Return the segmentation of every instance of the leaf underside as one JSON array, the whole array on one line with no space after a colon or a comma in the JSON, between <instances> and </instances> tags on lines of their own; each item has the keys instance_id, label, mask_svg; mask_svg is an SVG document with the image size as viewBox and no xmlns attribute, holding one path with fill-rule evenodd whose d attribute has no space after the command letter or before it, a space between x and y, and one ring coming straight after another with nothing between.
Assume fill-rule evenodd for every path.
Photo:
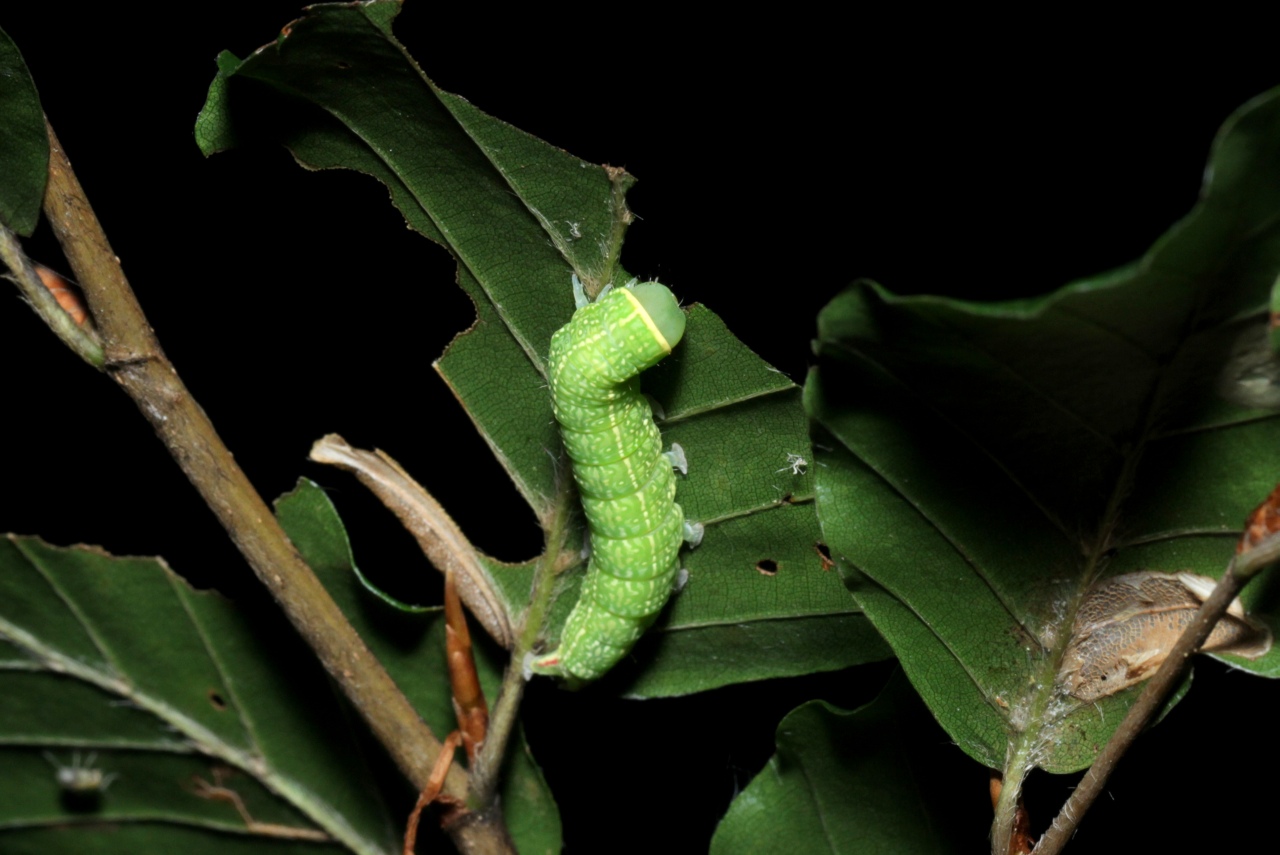
<instances>
[{"instance_id":1,"label":"leaf underside","mask_svg":"<svg viewBox=\"0 0 1280 855\"><path fill-rule=\"evenodd\" d=\"M820 315L819 363L805 385L806 406L817 423L819 515L827 542L840 558L848 584L946 730L972 757L989 766L1071 771L1089 764L1136 695L1132 689L1085 706L1066 695L1054 682L1077 605L1096 578L1141 570L1222 575L1247 512L1270 492L1280 471L1280 419L1269 405L1277 391L1257 368L1271 360L1266 335L1270 290L1280 264L1280 97L1273 91L1241 109L1223 128L1214 146L1201 202L1137 263L1032 300L985 304L935 298L898 298L872 283L860 283L835 299ZM1276 629L1274 585L1264 578L1246 592L1245 602ZM1280 650L1259 659L1231 663L1269 677L1280 673Z\"/></svg>"}]
</instances>

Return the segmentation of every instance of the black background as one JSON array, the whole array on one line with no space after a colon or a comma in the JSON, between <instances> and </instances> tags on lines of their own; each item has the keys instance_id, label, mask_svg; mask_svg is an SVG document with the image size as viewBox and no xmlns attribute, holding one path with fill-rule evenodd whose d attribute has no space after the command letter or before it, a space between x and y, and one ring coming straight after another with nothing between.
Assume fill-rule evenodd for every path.
<instances>
[{"instance_id":1,"label":"black background","mask_svg":"<svg viewBox=\"0 0 1280 855\"><path fill-rule=\"evenodd\" d=\"M896 291L981 298L1031 296L1132 260L1194 203L1211 138L1232 109L1280 80L1242 35L1194 21L1183 39L1157 41L1143 30L1102 39L1065 21L887 20L860 13L839 24L816 17L717 19L709 25L628 9L629 18L539 7L534 14L449 10L409 0L396 33L431 78L490 112L587 160L624 166L638 177L624 263L635 275L667 281L685 302L706 302L752 349L802 383L817 310L852 279L870 276ZM406 229L379 184L351 173L307 174L281 149L235 151L204 160L191 134L219 49L246 55L297 14L297 4L264 0L211 6L99 4L73 14L60 4L5 5L0 23L23 51L51 119L169 356L263 495L271 499L304 475L328 488L350 525L358 562L404 598L438 601L438 580L411 542L348 476L305 462L310 443L328 431L389 452L441 499L479 546L504 559L528 558L541 544L532 516L430 364L473 316L446 252ZM4 454L0 530L101 545L116 553L160 554L187 577L247 598L257 583L126 397L64 349L14 296L0 306ZM775 724L794 705L818 695L851 707L871 697L889 671L883 666L658 702L622 702L589 691L572 697L536 680L528 699L528 735L560 802L570 851L702 851L727 803L770 755ZM1266 819L1277 790L1266 774L1277 759L1269 724L1280 705L1280 686L1204 661L1189 698L1131 752L1071 848L1083 852L1249 848L1271 837ZM927 722L917 747L930 784L947 796L955 835L983 852L988 815L985 774ZM1074 780L1037 775L1030 783L1034 822L1046 823ZM62 267L46 226L27 245L32 256ZM635 739L614 751L618 731Z\"/></svg>"}]
</instances>

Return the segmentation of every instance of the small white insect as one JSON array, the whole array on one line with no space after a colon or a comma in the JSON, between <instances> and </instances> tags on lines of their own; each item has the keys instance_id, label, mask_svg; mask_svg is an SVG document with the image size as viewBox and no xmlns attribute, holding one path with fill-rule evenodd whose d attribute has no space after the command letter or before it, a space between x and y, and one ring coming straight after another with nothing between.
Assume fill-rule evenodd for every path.
<instances>
[{"instance_id":1,"label":"small white insect","mask_svg":"<svg viewBox=\"0 0 1280 855\"><path fill-rule=\"evenodd\" d=\"M83 758L78 751L73 753L70 765L62 765L54 755L46 751L43 755L56 771L56 782L65 793L81 796L105 792L118 776L115 772L108 774L93 765L96 760L96 752L91 752Z\"/></svg>"},{"instance_id":2,"label":"small white insect","mask_svg":"<svg viewBox=\"0 0 1280 855\"><path fill-rule=\"evenodd\" d=\"M570 221L566 221L567 225L568 225L571 238L575 240L579 239L583 236L581 230L580 223Z\"/></svg>"},{"instance_id":3,"label":"small white insect","mask_svg":"<svg viewBox=\"0 0 1280 855\"><path fill-rule=\"evenodd\" d=\"M776 473L781 473L789 470L793 476L806 475L808 464L807 460L798 454L792 453L787 453L786 457L787 465L776 471Z\"/></svg>"}]
</instances>

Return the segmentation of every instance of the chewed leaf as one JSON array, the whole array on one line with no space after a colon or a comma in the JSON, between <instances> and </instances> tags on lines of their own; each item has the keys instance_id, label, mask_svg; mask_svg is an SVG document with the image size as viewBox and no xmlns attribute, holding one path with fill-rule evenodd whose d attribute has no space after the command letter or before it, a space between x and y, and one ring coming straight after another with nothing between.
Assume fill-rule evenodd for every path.
<instances>
[{"instance_id":1,"label":"chewed leaf","mask_svg":"<svg viewBox=\"0 0 1280 855\"><path fill-rule=\"evenodd\" d=\"M110 821L124 827L162 815L184 834L224 840L224 831L271 845L282 837L315 845L339 842L350 851L371 854L396 852L395 831L322 669L275 613L248 616L214 593L197 593L156 559L116 558L90 548L58 549L33 538L8 537L0 541L0 687L0 830L0 850L20 852L25 840L44 840L38 830L89 818ZM238 812L227 793L234 793L247 812Z\"/></svg>"},{"instance_id":2,"label":"chewed leaf","mask_svg":"<svg viewBox=\"0 0 1280 855\"><path fill-rule=\"evenodd\" d=\"M586 162L485 114L427 80L390 34L387 22L399 4L386 3L314 5L276 41L241 61L225 55L196 130L206 154L234 143L241 118L237 110L239 86L275 92L282 98L275 134L309 167L359 169L385 184L411 227L447 248L459 262L458 282L476 304L477 321L450 344L436 366L539 519L547 519L559 489L560 441L544 376L551 335L568 321L576 307L571 277L581 280L584 299L631 281L618 259L629 219L624 195L634 180L623 171ZM836 574L825 572L812 551L818 537L811 468L793 465L778 473L789 454L813 460L799 389L731 335L717 316L696 303L688 308L685 340L641 385L660 405L664 448L678 442L688 456L688 474L678 479L676 500L705 531L705 542L686 561L689 583L651 629L662 634L664 676L650 683L681 694L741 680L841 667L884 655L870 628ZM736 628L753 621L752 635L771 649L785 639L825 637L831 619L848 622L839 651L800 645L787 657L767 657L768 666L730 670L697 654L700 643L680 641L711 628ZM568 608L557 603L547 637L555 638ZM780 571L768 579L753 569L763 558L777 562ZM560 599L572 602L581 570L572 571ZM515 586L496 569L491 587L512 594ZM795 633L797 621L823 623L822 631ZM527 604L528 586L512 599L513 612ZM697 297L677 283L671 289L684 300ZM640 691L621 678L612 683L625 692ZM633 661L646 666L644 644Z\"/></svg>"},{"instance_id":3,"label":"chewed leaf","mask_svg":"<svg viewBox=\"0 0 1280 855\"><path fill-rule=\"evenodd\" d=\"M1215 143L1200 203L1135 265L1062 288L1042 299L986 304L927 297L900 298L865 282L833 300L820 316L820 359L805 388L809 411L819 423L817 489L825 543L850 571L849 584L944 727L971 756L1018 779L1033 765L1064 772L1088 765L1136 694L1082 688L1082 668L1095 661L1099 675L1121 667L1132 685L1160 659L1162 646L1132 646L1109 633L1151 632L1150 617L1135 615L1076 644L1074 667L1063 662L1089 591L1102 579L1151 570L1218 577L1231 559L1244 517L1272 488L1280 463L1280 415L1223 388L1223 375L1239 377L1239 343L1262 353L1280 242L1280 92L1257 98L1229 120ZM1232 658L1232 664L1264 675L1280 674L1280 656L1274 648L1255 659ZM1269 601L1266 578L1245 591L1245 607ZM1084 704L1073 689L1097 700Z\"/></svg>"}]
</instances>

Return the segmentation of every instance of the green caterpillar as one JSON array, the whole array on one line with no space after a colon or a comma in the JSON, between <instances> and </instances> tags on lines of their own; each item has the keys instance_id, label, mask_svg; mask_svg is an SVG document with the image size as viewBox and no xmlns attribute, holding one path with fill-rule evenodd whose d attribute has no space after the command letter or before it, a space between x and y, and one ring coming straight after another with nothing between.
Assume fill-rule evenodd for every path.
<instances>
[{"instance_id":1,"label":"green caterpillar","mask_svg":"<svg viewBox=\"0 0 1280 855\"><path fill-rule=\"evenodd\" d=\"M587 303L579 281L573 278L579 308L568 323L553 335L548 364L553 407L578 487L591 535L591 558L579 599L564 626L559 647L531 662L532 671L584 682L599 678L624 657L666 603L676 581L681 542L700 539L701 527L687 524L680 506L674 502L675 484L672 463L684 469L683 454L677 445L666 455L647 399L639 392L639 374L665 357L684 335L685 317L671 291L655 281L604 291L595 303Z\"/></svg>"}]
</instances>

